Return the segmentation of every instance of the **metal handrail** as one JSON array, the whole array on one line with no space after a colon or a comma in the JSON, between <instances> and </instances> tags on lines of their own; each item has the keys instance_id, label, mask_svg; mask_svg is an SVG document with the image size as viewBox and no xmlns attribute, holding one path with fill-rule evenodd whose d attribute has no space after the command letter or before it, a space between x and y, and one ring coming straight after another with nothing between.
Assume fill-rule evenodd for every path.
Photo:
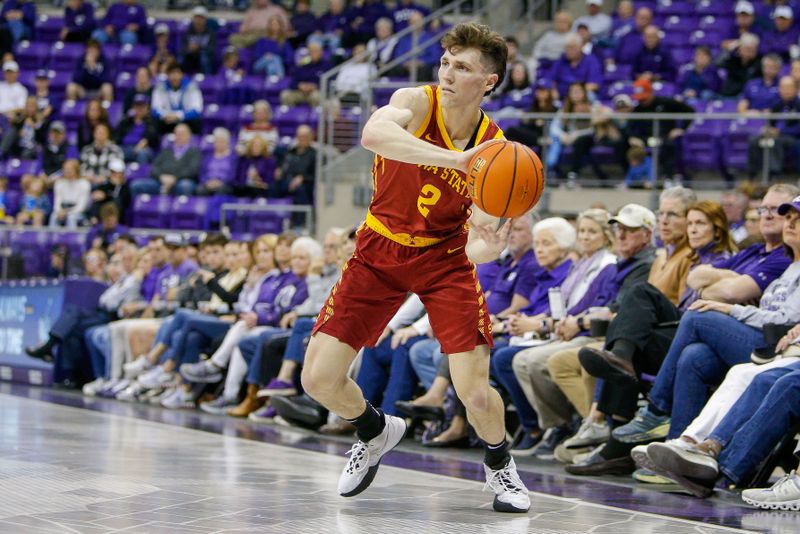
<instances>
[{"instance_id":1,"label":"metal handrail","mask_svg":"<svg viewBox=\"0 0 800 534\"><path fill-rule=\"evenodd\" d=\"M306 225L311 235L314 235L315 225L315 216L313 207L309 205L297 205L271 204L262 205L252 204L223 203L220 208L220 228L228 228L226 221L227 218L226 213L230 211L243 212L255 212L270 213L275 212L306 213Z\"/></svg>"}]
</instances>

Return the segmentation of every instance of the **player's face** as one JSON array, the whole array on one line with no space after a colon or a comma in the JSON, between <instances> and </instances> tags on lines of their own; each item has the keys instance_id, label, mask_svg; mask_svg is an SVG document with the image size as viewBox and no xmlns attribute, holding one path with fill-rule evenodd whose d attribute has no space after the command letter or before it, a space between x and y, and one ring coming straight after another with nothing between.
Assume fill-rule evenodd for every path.
<instances>
[{"instance_id":1,"label":"player's face","mask_svg":"<svg viewBox=\"0 0 800 534\"><path fill-rule=\"evenodd\" d=\"M662 240L668 244L673 244L677 243L686 236L686 212L681 202L677 199L668 198L662 200L659 205L659 209L657 214L659 233Z\"/></svg>"},{"instance_id":2,"label":"player's face","mask_svg":"<svg viewBox=\"0 0 800 534\"><path fill-rule=\"evenodd\" d=\"M439 82L441 90L441 99L443 107L461 106L481 101L486 92L493 88L498 79L497 75L488 71L482 62L480 51L476 49L454 49L445 51L441 58L438 73Z\"/></svg>"},{"instance_id":3,"label":"player's face","mask_svg":"<svg viewBox=\"0 0 800 534\"><path fill-rule=\"evenodd\" d=\"M715 230L714 226L705 213L698 210L690 210L687 215L687 232L690 248L697 250L707 245L713 241L715 236Z\"/></svg>"},{"instance_id":4,"label":"player's face","mask_svg":"<svg viewBox=\"0 0 800 534\"><path fill-rule=\"evenodd\" d=\"M567 251L561 248L554 236L549 230L540 230L534 237L534 250L537 261L541 267L549 271L556 267L562 260L565 256Z\"/></svg>"},{"instance_id":5,"label":"player's face","mask_svg":"<svg viewBox=\"0 0 800 534\"><path fill-rule=\"evenodd\" d=\"M590 256L606 245L606 238L603 230L597 222L585 216L578 225L578 245L582 254L586 256Z\"/></svg>"}]
</instances>

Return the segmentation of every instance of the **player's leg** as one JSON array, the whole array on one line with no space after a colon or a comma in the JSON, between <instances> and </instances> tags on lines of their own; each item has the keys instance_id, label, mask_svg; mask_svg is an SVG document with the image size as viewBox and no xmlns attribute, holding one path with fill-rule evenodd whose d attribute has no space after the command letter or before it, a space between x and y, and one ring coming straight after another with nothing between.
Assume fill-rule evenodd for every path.
<instances>
[{"instance_id":1,"label":"player's leg","mask_svg":"<svg viewBox=\"0 0 800 534\"><path fill-rule=\"evenodd\" d=\"M333 336L320 332L315 335L310 339L305 356L301 379L304 391L331 411L348 420L356 418L364 412L366 407L366 402L359 387L348 375L348 371L356 355L356 351L349 345L340 341Z\"/></svg>"}]
</instances>

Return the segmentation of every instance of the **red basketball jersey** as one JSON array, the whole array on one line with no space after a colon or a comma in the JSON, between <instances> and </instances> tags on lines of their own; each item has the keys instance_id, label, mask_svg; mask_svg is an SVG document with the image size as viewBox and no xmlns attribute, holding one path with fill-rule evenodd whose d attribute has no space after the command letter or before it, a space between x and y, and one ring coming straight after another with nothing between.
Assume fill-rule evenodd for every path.
<instances>
[{"instance_id":1,"label":"red basketball jersey","mask_svg":"<svg viewBox=\"0 0 800 534\"><path fill-rule=\"evenodd\" d=\"M415 247L430 246L460 233L470 215L471 199L468 192L466 175L461 171L449 168L411 164L387 159L376 154L373 165L373 178L374 192L367 217L366 224L376 232L401 244ZM434 145L452 150L462 151L454 146L445 127L440 102L440 92L438 86L430 85L424 87L429 99L429 108L427 116L414 135ZM481 119L467 147L471 148L486 141L503 137L503 131L481 110Z\"/></svg>"}]
</instances>

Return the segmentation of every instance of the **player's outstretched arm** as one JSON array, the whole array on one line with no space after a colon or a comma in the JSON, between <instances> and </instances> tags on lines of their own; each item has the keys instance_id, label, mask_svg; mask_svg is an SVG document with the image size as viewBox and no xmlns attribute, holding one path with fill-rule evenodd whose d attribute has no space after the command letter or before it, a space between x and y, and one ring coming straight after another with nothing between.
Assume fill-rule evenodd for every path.
<instances>
[{"instance_id":1,"label":"player's outstretched arm","mask_svg":"<svg viewBox=\"0 0 800 534\"><path fill-rule=\"evenodd\" d=\"M469 229L468 240L465 251L470 261L477 264L489 262L495 260L506 247L512 220L506 220L504 224L499 225L500 219L490 215L473 206L472 215L469 221Z\"/></svg>"},{"instance_id":2,"label":"player's outstretched arm","mask_svg":"<svg viewBox=\"0 0 800 534\"><path fill-rule=\"evenodd\" d=\"M389 103L375 111L368 120L363 130L361 141L363 147L385 158L401 162L459 169L466 172L467 163L464 154L439 147L415 137L408 128L417 128L428 112L429 101L424 88L401 88L393 94Z\"/></svg>"}]
</instances>

